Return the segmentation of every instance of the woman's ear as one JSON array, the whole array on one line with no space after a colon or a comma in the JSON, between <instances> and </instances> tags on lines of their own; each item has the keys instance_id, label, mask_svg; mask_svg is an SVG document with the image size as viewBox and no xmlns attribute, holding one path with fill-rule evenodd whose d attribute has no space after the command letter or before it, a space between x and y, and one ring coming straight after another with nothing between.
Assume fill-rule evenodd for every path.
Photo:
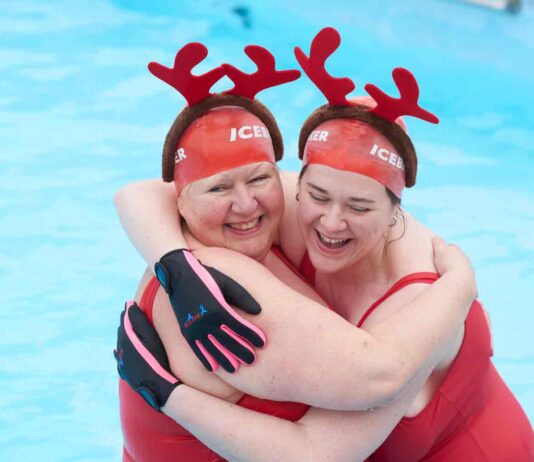
<instances>
[{"instance_id":1,"label":"woman's ear","mask_svg":"<svg viewBox=\"0 0 534 462\"><path fill-rule=\"evenodd\" d=\"M180 193L177 198L177 209L181 216L182 215L183 217L184 207L184 197L186 194L186 188L184 188Z\"/></svg>"}]
</instances>

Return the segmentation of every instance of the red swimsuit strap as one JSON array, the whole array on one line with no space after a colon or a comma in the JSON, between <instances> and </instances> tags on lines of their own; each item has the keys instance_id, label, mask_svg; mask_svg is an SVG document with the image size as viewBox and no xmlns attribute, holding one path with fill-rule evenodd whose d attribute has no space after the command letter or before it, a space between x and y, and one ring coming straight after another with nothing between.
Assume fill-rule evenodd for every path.
<instances>
[{"instance_id":1,"label":"red swimsuit strap","mask_svg":"<svg viewBox=\"0 0 534 462\"><path fill-rule=\"evenodd\" d=\"M315 269L310 259L308 252L306 251L302 259L299 267L299 271L302 276L313 286L315 282Z\"/></svg>"},{"instance_id":2,"label":"red swimsuit strap","mask_svg":"<svg viewBox=\"0 0 534 462\"><path fill-rule=\"evenodd\" d=\"M273 254L274 254L288 267L289 267L292 272L299 276L299 278L302 278L302 276L289 260L280 247L276 245L273 245L270 250L271 250Z\"/></svg>"},{"instance_id":3,"label":"red swimsuit strap","mask_svg":"<svg viewBox=\"0 0 534 462\"><path fill-rule=\"evenodd\" d=\"M296 268L283 252L283 250L278 246L272 245L271 251L301 280L309 286L315 290L313 286L313 281L310 282L303 273ZM310 263L311 266L311 260ZM301 265L302 268L302 262ZM310 267L313 268L313 266Z\"/></svg>"},{"instance_id":4,"label":"red swimsuit strap","mask_svg":"<svg viewBox=\"0 0 534 462\"><path fill-rule=\"evenodd\" d=\"M159 282L155 276L152 276L145 288L143 292L140 300L139 305L141 309L147 316L151 324L153 324L153 306L156 294L160 286Z\"/></svg>"},{"instance_id":5,"label":"red swimsuit strap","mask_svg":"<svg viewBox=\"0 0 534 462\"><path fill-rule=\"evenodd\" d=\"M361 327L365 321L379 305L396 292L409 285L416 283L425 283L430 284L436 281L439 277L438 273L426 272L419 272L406 275L399 280L381 297L371 305L358 322L357 327Z\"/></svg>"}]
</instances>

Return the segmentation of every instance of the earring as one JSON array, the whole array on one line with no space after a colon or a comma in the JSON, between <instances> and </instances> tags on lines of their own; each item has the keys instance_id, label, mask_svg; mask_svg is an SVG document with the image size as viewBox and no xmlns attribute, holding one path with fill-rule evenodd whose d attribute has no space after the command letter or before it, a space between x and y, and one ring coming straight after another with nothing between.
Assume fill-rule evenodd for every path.
<instances>
[{"instance_id":1,"label":"earring","mask_svg":"<svg viewBox=\"0 0 534 462\"><path fill-rule=\"evenodd\" d=\"M397 221L397 216L396 213L393 217L393 223L390 224L389 227L392 227L396 225Z\"/></svg>"},{"instance_id":2,"label":"earring","mask_svg":"<svg viewBox=\"0 0 534 462\"><path fill-rule=\"evenodd\" d=\"M297 192L295 198L297 202L299 202L300 196L299 197L299 192Z\"/></svg>"}]
</instances>

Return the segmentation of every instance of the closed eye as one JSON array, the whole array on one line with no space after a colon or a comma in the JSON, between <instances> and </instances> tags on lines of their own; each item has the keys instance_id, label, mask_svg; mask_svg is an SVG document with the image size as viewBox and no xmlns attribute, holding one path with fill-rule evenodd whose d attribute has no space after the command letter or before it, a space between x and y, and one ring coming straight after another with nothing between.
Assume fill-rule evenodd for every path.
<instances>
[{"instance_id":1,"label":"closed eye","mask_svg":"<svg viewBox=\"0 0 534 462\"><path fill-rule=\"evenodd\" d=\"M349 208L353 211L360 213L365 213L370 211L371 209L363 207L349 206Z\"/></svg>"},{"instance_id":2,"label":"closed eye","mask_svg":"<svg viewBox=\"0 0 534 462\"><path fill-rule=\"evenodd\" d=\"M251 183L258 183L268 179L269 177L269 175L265 175L260 175L256 177L249 181Z\"/></svg>"},{"instance_id":3,"label":"closed eye","mask_svg":"<svg viewBox=\"0 0 534 462\"><path fill-rule=\"evenodd\" d=\"M229 187L226 185L216 185L209 189L208 192L213 193L222 192L228 190Z\"/></svg>"},{"instance_id":4,"label":"closed eye","mask_svg":"<svg viewBox=\"0 0 534 462\"><path fill-rule=\"evenodd\" d=\"M315 201L320 203L324 203L328 202L329 199L326 197L317 195L313 193L309 192L310 197Z\"/></svg>"}]
</instances>

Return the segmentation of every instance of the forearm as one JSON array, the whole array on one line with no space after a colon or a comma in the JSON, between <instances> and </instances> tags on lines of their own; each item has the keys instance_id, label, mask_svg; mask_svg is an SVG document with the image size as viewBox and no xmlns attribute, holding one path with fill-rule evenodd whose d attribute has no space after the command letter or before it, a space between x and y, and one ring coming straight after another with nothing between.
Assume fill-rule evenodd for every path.
<instances>
[{"instance_id":1,"label":"forearm","mask_svg":"<svg viewBox=\"0 0 534 462\"><path fill-rule=\"evenodd\" d=\"M279 461L307 461L312 459L308 456L310 447L305 433L300 425L279 418L249 410L199 391L195 389L184 385L179 387L172 393L163 411L214 451L226 459L233 461L252 461L256 462Z\"/></svg>"},{"instance_id":2,"label":"forearm","mask_svg":"<svg viewBox=\"0 0 534 462\"><path fill-rule=\"evenodd\" d=\"M252 367L240 367L237 373L230 374L218 369L217 374L225 381L241 391L263 398L302 402L318 407L341 410L359 410L384 405L389 399L397 356L384 357L385 348L365 330L359 329L329 309L291 289L277 279L261 265L243 256L225 249L203 248L196 252L196 256L209 266L213 266L239 282L249 291L262 307L262 313L255 317L244 315L267 333L267 347L259 351L257 360Z\"/></svg>"},{"instance_id":3,"label":"forearm","mask_svg":"<svg viewBox=\"0 0 534 462\"><path fill-rule=\"evenodd\" d=\"M163 411L222 457L232 461L309 461L320 462L327 461L338 462L364 460L379 447L405 413L430 373L430 369L426 369L415 378L414 382L399 400L391 406L372 411L346 412L312 408L296 423L246 409L186 386L180 386L174 390Z\"/></svg>"},{"instance_id":4,"label":"forearm","mask_svg":"<svg viewBox=\"0 0 534 462\"><path fill-rule=\"evenodd\" d=\"M451 333L460 326L465 318L471 299L471 293L456 286L459 282L457 276L442 278L405 306L370 332L356 327L328 309L290 289L259 264L228 250L203 248L196 254L205 264L216 267L242 284L262 306L262 314L248 318L268 334L267 347L258 352L258 358L253 367L241 367L237 373L229 374L220 370L216 373L225 381L241 391L263 398L303 402L316 407L338 410L361 410L386 405L397 399L416 374L423 368L436 363L436 359L450 341Z\"/></svg>"},{"instance_id":5,"label":"forearm","mask_svg":"<svg viewBox=\"0 0 534 462\"><path fill-rule=\"evenodd\" d=\"M166 253L174 249L188 247L181 230L174 191L172 184L167 184L159 180L147 180L141 182L130 184L124 187L115 194L114 203L122 225L129 239L148 264L149 268L153 269L155 263Z\"/></svg>"}]
</instances>

